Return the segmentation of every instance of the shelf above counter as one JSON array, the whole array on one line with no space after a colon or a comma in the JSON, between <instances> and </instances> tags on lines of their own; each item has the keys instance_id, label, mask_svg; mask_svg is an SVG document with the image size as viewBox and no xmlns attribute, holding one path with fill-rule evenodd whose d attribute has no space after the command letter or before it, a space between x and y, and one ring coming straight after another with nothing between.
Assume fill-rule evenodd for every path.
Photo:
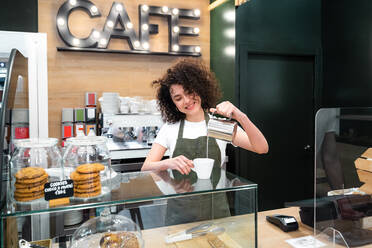
<instances>
[{"instance_id":1,"label":"shelf above counter","mask_svg":"<svg viewBox=\"0 0 372 248\"><path fill-rule=\"evenodd\" d=\"M159 173L147 172L118 173L116 177L111 179L113 187L112 191L97 197L83 199L70 198L70 205L66 206L49 207L49 203L42 198L34 201L25 203L13 202L1 211L1 217L6 218L12 216L28 216L36 214L60 212L74 210L84 209L124 204L141 203L145 203L150 201L168 199L187 196L206 194L217 192L245 190L257 190L257 184L251 182L221 169L221 175L218 179L218 186L212 186L212 183L216 178L211 177L208 181L204 180L202 184L198 184L198 187L193 187L193 191L177 193L175 189L178 183L183 183L183 181L177 181L173 179L170 172L164 171Z\"/></svg>"}]
</instances>

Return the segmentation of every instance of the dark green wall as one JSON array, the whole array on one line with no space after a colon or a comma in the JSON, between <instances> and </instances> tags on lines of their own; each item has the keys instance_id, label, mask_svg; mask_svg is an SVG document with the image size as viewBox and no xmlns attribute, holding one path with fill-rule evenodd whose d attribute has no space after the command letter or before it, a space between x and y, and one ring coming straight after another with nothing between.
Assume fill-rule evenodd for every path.
<instances>
[{"instance_id":1,"label":"dark green wall","mask_svg":"<svg viewBox=\"0 0 372 248\"><path fill-rule=\"evenodd\" d=\"M0 0L0 30L13 31L34 32L38 31L38 0Z\"/></svg>"},{"instance_id":2,"label":"dark green wall","mask_svg":"<svg viewBox=\"0 0 372 248\"><path fill-rule=\"evenodd\" d=\"M372 106L372 7L372 1L368 0L327 0L323 1L323 29L324 69L323 102L323 107L337 107L342 106L346 107L355 106Z\"/></svg>"},{"instance_id":3,"label":"dark green wall","mask_svg":"<svg viewBox=\"0 0 372 248\"><path fill-rule=\"evenodd\" d=\"M315 109L318 101L321 81L321 7L321 0L251 0L236 9L236 42L237 46L236 63L236 73L237 95L239 106L260 129L266 137L269 144L269 153L265 155L258 155L242 149L237 149L239 154L238 171L239 175L258 183L259 211L284 207L284 203L313 197L313 157L311 152L306 152L304 148L307 144L313 148Z\"/></svg>"},{"instance_id":4,"label":"dark green wall","mask_svg":"<svg viewBox=\"0 0 372 248\"><path fill-rule=\"evenodd\" d=\"M238 8L236 21L237 31L237 35L236 39L237 43L252 43L261 46L277 48L278 47L301 50L311 50L321 47L321 17L320 19L321 4L320 0L251 0Z\"/></svg>"},{"instance_id":5,"label":"dark green wall","mask_svg":"<svg viewBox=\"0 0 372 248\"><path fill-rule=\"evenodd\" d=\"M235 21L228 21L224 18L225 12L231 12L235 13L235 0L230 0L210 11L210 63L211 69L215 74L220 84L223 95L221 101L229 101L237 105L237 101L235 89L235 55L232 56L225 53L226 47L235 47L235 37L231 38L226 35L227 30L233 29L235 34ZM226 154L229 158L227 166L228 171L235 173L237 173L236 152L238 150L228 144Z\"/></svg>"},{"instance_id":6,"label":"dark green wall","mask_svg":"<svg viewBox=\"0 0 372 248\"><path fill-rule=\"evenodd\" d=\"M215 74L220 83L221 89L223 93L223 100L227 100L234 103L236 101L235 96L234 70L235 56L230 56L225 54L225 48L229 46L235 46L235 38L230 38L226 36L226 31L230 29L235 29L235 22L229 22L224 18L224 14L229 11L235 11L234 0L230 0L225 3L214 9L210 13L210 21L211 25L210 34L210 63L211 69Z\"/></svg>"}]
</instances>

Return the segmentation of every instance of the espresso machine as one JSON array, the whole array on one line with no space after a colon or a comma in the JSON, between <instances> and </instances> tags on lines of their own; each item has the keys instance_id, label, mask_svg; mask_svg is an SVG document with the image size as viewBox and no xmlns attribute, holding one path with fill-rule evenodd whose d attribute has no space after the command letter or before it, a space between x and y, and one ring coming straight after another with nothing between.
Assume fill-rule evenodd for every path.
<instances>
[{"instance_id":1,"label":"espresso machine","mask_svg":"<svg viewBox=\"0 0 372 248\"><path fill-rule=\"evenodd\" d=\"M111 114L101 113L101 135L108 137L108 142L107 146L110 151L113 169L120 172L135 171L140 170L145 159L159 130L163 124L163 123L160 113L144 113L122 114Z\"/></svg>"}]
</instances>

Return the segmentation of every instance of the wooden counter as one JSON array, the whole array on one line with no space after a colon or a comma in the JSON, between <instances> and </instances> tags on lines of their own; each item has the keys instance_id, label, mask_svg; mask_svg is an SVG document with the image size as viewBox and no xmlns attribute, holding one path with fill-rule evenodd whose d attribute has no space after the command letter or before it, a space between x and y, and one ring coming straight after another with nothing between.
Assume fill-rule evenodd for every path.
<instances>
[{"instance_id":1,"label":"wooden counter","mask_svg":"<svg viewBox=\"0 0 372 248\"><path fill-rule=\"evenodd\" d=\"M301 223L299 215L299 207L292 207L290 208L286 208L268 211L258 213L258 248L272 248L276 247L285 248L291 248L292 246L288 244L285 240L311 235L314 235L313 229L308 226ZM274 225L271 224L266 221L265 216L274 214L278 214L289 215L294 216L297 220L299 224L299 229L296 231L286 233ZM372 248L372 244L368 244L370 245L361 246L359 247L368 248ZM341 245L331 246L337 248L346 247Z\"/></svg>"},{"instance_id":2,"label":"wooden counter","mask_svg":"<svg viewBox=\"0 0 372 248\"><path fill-rule=\"evenodd\" d=\"M212 221L215 225L225 227L226 231L222 234L218 235L218 238L227 244L229 244L228 248L233 248L254 247L255 232L254 227L254 214L246 214L248 215L237 216L219 219ZM204 248L211 248L211 246L208 242L208 238L205 236L196 238L189 240L168 244L166 244L164 240L166 236L195 226L204 222L193 222L193 223L150 229L141 231L145 242L145 248L150 248L154 247L159 248L167 247L174 248Z\"/></svg>"},{"instance_id":3,"label":"wooden counter","mask_svg":"<svg viewBox=\"0 0 372 248\"><path fill-rule=\"evenodd\" d=\"M301 223L299 215L299 207L293 207L289 208L286 208L267 211L259 212L258 215L257 226L258 224L258 248L272 248L276 247L285 248L291 248L292 246L285 242L285 240L302 237L304 236L313 235L313 229ZM278 227L266 221L266 216L274 214L280 214L294 216L299 224L299 229L296 231L288 232L284 232Z\"/></svg>"},{"instance_id":4,"label":"wooden counter","mask_svg":"<svg viewBox=\"0 0 372 248\"><path fill-rule=\"evenodd\" d=\"M293 207L291 208L287 208L269 211L259 212L257 216L258 234L258 248L282 248L291 247L285 240L304 236L313 235L313 230L300 222L298 207ZM202 247L211 248L205 237L186 241L169 244L165 244L164 237L169 234L197 225L198 223L189 224L145 230L142 233L146 243L144 247L169 247L173 248ZM254 230L250 230L246 228L239 229L239 227L246 226L248 221L253 221L254 215L235 216L214 221L214 223L222 222L225 225L233 222L237 225L235 230L229 230L222 239L226 240L227 239L232 238L237 241L234 245L230 245L231 248L248 247L254 247ZM266 221L266 216L273 214L293 215L299 222L299 230L286 233L274 225ZM238 245L237 243L245 244L243 245Z\"/></svg>"},{"instance_id":5,"label":"wooden counter","mask_svg":"<svg viewBox=\"0 0 372 248\"><path fill-rule=\"evenodd\" d=\"M258 248L291 248L292 246L287 243L286 240L312 235L314 236L313 229L301 223L299 215L299 208L295 207L279 209L269 211L259 212L257 216L258 234ZM211 248L207 241L206 237L201 237L186 241L178 242L170 244L165 244L164 239L166 235L179 231L184 230L190 227L195 226L200 223L189 224L181 225L145 230L142 233L145 243L145 248L155 247L160 248L164 247L177 248L204 248ZM254 230L250 230L246 228L239 229L239 227L246 226L247 221L253 221L254 215L245 215L241 216L237 216L213 221L216 223L220 222L225 226L233 223L236 225L234 230L230 229L225 233L218 236L227 244L229 244L228 248L233 248L254 247L254 243L253 239L254 235ZM296 231L288 232L284 232L276 226L266 221L266 215L279 214L295 216L299 224L299 229ZM370 245L363 246L363 248L372 248L372 244ZM344 247L346 246L337 245L334 247Z\"/></svg>"},{"instance_id":6,"label":"wooden counter","mask_svg":"<svg viewBox=\"0 0 372 248\"><path fill-rule=\"evenodd\" d=\"M297 238L313 235L313 229L301 223L299 216L299 209L295 207L279 209L269 211L259 212L257 216L258 234L258 248L292 248L285 240ZM213 223L226 228L226 232L217 236L222 240L228 245L227 248L254 248L254 228L247 228L254 221L254 214L249 214L247 215L236 216L215 220L213 220ZM165 244L165 238L166 236L197 225L203 222L194 222L194 223L178 225L173 226L142 230L142 236L145 241L145 248L210 248L212 247L208 242L206 237L200 237L185 241L178 242L170 244ZM279 214L294 216L297 220L299 224L299 229L296 231L288 232L284 232L276 226L266 221L266 215ZM364 246L362 248L372 248L372 244ZM53 244L53 248L61 247L57 244ZM344 248L345 246L336 245L337 248ZM68 247L69 243L65 243Z\"/></svg>"}]
</instances>

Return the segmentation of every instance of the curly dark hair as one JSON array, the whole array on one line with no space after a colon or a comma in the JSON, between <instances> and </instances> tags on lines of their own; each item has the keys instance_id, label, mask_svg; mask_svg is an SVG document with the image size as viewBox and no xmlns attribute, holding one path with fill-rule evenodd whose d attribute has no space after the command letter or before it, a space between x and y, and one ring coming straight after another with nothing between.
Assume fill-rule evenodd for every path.
<instances>
[{"instance_id":1,"label":"curly dark hair","mask_svg":"<svg viewBox=\"0 0 372 248\"><path fill-rule=\"evenodd\" d=\"M152 82L152 86L157 88L157 101L160 108L163 120L170 123L174 123L186 118L185 114L179 111L173 101L170 94L170 87L175 84L178 84L183 86L185 92L189 94L197 94L201 99L201 106L206 112L210 107L215 107L222 94L221 93L219 85L213 72L208 69L201 60L197 59L186 58L180 60L167 70L167 72L159 79Z\"/></svg>"}]
</instances>

